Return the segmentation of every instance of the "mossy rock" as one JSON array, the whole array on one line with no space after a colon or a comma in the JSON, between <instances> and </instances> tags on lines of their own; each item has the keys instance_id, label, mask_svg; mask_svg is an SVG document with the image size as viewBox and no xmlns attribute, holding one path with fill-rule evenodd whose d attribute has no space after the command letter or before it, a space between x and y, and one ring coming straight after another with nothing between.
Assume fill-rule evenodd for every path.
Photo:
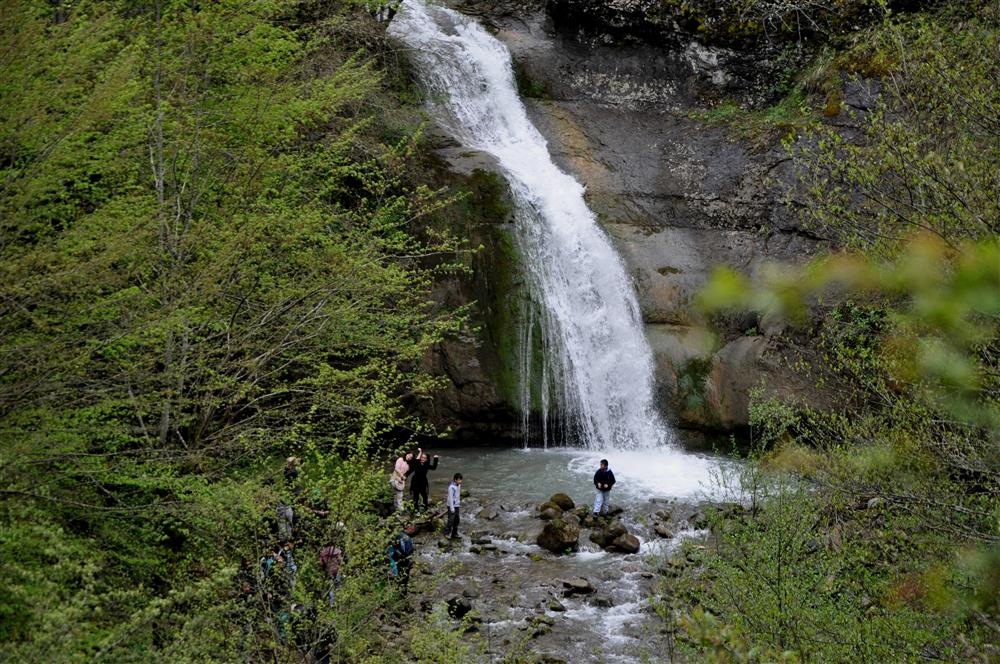
<instances>
[{"instance_id":1,"label":"mossy rock","mask_svg":"<svg viewBox=\"0 0 1000 664\"><path fill-rule=\"evenodd\" d=\"M572 511L576 506L575 502L573 501L571 497L564 493L557 493L550 498L549 502L558 506L562 511Z\"/></svg>"}]
</instances>

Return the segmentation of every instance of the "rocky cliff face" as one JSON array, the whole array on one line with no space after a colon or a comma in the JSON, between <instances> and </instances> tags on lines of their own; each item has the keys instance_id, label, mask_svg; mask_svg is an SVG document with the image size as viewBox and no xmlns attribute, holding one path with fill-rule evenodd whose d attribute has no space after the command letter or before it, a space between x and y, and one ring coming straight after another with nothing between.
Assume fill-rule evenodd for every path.
<instances>
[{"instance_id":1,"label":"rocky cliff face","mask_svg":"<svg viewBox=\"0 0 1000 664\"><path fill-rule=\"evenodd\" d=\"M517 344L519 272L510 232L511 217L506 182L492 171L497 167L491 156L465 150L443 135L431 129L430 139L435 153L430 160L438 185L455 187L469 195L451 208L452 233L467 240L472 252L465 257L467 272L437 283L431 298L439 307L470 307L470 326L464 333L440 343L424 359L424 368L443 379L442 387L433 398L418 403L416 407L442 430L450 431L451 440L462 443L523 441L522 423L517 392Z\"/></svg>"},{"instance_id":2,"label":"rocky cliff face","mask_svg":"<svg viewBox=\"0 0 1000 664\"><path fill-rule=\"evenodd\" d=\"M653 30L641 3L554 0L548 8L535 4L469 2L459 9L479 16L511 50L529 112L559 164L586 185L588 201L619 250L635 280L648 337L655 352L660 392L669 412L681 426L729 429L747 424L749 393L754 388L815 403L825 399L792 371L788 359L809 353L798 346L779 322L736 315L709 321L693 307L693 298L716 265L725 264L753 274L764 261L800 261L817 252L823 241L801 227L795 213L780 198L794 182L793 163L776 141L748 143L693 118L694 113L721 97L747 105L763 103L771 94L775 55L764 50L742 51L702 45L677 25L658 20Z\"/></svg>"}]
</instances>

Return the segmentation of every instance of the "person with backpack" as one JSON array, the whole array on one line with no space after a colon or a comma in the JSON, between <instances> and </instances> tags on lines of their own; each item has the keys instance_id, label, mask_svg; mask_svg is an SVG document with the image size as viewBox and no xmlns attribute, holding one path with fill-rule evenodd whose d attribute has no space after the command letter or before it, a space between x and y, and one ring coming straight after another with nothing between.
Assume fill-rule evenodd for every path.
<instances>
[{"instance_id":1,"label":"person with backpack","mask_svg":"<svg viewBox=\"0 0 1000 664\"><path fill-rule=\"evenodd\" d=\"M276 508L278 536L278 540L283 543L290 542L293 537L297 516L292 506L288 504L279 504Z\"/></svg>"},{"instance_id":2,"label":"person with backpack","mask_svg":"<svg viewBox=\"0 0 1000 664\"><path fill-rule=\"evenodd\" d=\"M420 510L426 510L428 507L428 491L429 487L428 472L437 468L439 460L439 456L435 454L429 462L428 455L419 448L417 454L410 466L412 471L412 477L410 481L410 490L415 509Z\"/></svg>"},{"instance_id":3,"label":"person with backpack","mask_svg":"<svg viewBox=\"0 0 1000 664\"><path fill-rule=\"evenodd\" d=\"M448 520L445 529L445 535L452 539L458 538L458 528L460 520L460 514L461 486L463 482L463 477L461 473L455 473L451 484L449 485L446 503L448 511Z\"/></svg>"},{"instance_id":4,"label":"person with backpack","mask_svg":"<svg viewBox=\"0 0 1000 664\"><path fill-rule=\"evenodd\" d=\"M412 526L397 535L387 549L389 564L389 574L390 578L397 580L405 590L408 586L413 555L415 548L411 535L413 531Z\"/></svg>"},{"instance_id":5,"label":"person with backpack","mask_svg":"<svg viewBox=\"0 0 1000 664\"><path fill-rule=\"evenodd\" d=\"M292 541L299 518L293 505L297 500L302 490L300 481L301 459L295 456L289 456L286 461L283 471L284 479L284 499L276 508L278 538L281 543Z\"/></svg>"},{"instance_id":6,"label":"person with backpack","mask_svg":"<svg viewBox=\"0 0 1000 664\"><path fill-rule=\"evenodd\" d=\"M593 516L606 515L610 509L610 491L616 481L614 474L609 468L607 459L601 459L599 467L594 476L594 483L596 490L596 495L593 510Z\"/></svg>"},{"instance_id":7,"label":"person with backpack","mask_svg":"<svg viewBox=\"0 0 1000 664\"><path fill-rule=\"evenodd\" d=\"M273 624L278 635L283 641L289 615L287 609L295 586L298 568L289 545L285 547L278 546L272 552L261 557L259 562L258 581L265 602L271 616L277 622Z\"/></svg>"},{"instance_id":8,"label":"person with backpack","mask_svg":"<svg viewBox=\"0 0 1000 664\"><path fill-rule=\"evenodd\" d=\"M329 589L327 595L330 607L334 605L335 593L336 589L341 585L341 580L339 575L339 571L344 561L345 557L342 550L333 543L322 548L319 554L319 558L322 568L326 574L329 584Z\"/></svg>"}]
</instances>

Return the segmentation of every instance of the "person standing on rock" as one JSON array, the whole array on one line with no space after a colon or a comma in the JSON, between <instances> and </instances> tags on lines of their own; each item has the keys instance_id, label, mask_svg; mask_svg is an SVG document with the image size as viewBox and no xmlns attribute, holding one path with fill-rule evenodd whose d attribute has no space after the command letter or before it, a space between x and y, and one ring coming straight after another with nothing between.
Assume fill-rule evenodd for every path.
<instances>
[{"instance_id":1,"label":"person standing on rock","mask_svg":"<svg viewBox=\"0 0 1000 664\"><path fill-rule=\"evenodd\" d=\"M461 473L454 473L453 482L449 485L446 504L448 511L448 520L445 529L445 535L452 539L458 538L458 529L460 518L459 511L460 513L461 485L463 481L463 477Z\"/></svg>"},{"instance_id":2,"label":"person standing on rock","mask_svg":"<svg viewBox=\"0 0 1000 664\"><path fill-rule=\"evenodd\" d=\"M607 459L601 459L599 468L594 475L594 483L596 490L596 496L592 514L595 516L608 514L610 507L610 491L616 481L614 474L609 468Z\"/></svg>"},{"instance_id":3,"label":"person standing on rock","mask_svg":"<svg viewBox=\"0 0 1000 664\"><path fill-rule=\"evenodd\" d=\"M415 509L419 510L428 508L428 472L437 468L439 456L435 454L429 462L428 455L419 448L416 457L411 463L412 475L410 482L410 490Z\"/></svg>"},{"instance_id":4,"label":"person standing on rock","mask_svg":"<svg viewBox=\"0 0 1000 664\"><path fill-rule=\"evenodd\" d=\"M396 460L394 468L389 481L391 486L394 491L394 505L397 512L403 511L403 497L405 488L406 478L412 471L411 463L413 459L413 452L407 452L405 456L401 456Z\"/></svg>"}]
</instances>

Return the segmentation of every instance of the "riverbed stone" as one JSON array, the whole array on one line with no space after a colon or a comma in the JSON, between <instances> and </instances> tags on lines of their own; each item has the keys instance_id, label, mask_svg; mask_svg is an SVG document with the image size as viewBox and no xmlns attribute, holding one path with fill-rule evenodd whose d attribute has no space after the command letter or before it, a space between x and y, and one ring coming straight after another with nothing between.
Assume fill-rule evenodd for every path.
<instances>
[{"instance_id":1,"label":"riverbed stone","mask_svg":"<svg viewBox=\"0 0 1000 664\"><path fill-rule=\"evenodd\" d=\"M543 520L550 521L560 517L564 512L557 506L551 503L543 504L538 517Z\"/></svg>"},{"instance_id":2,"label":"riverbed stone","mask_svg":"<svg viewBox=\"0 0 1000 664\"><path fill-rule=\"evenodd\" d=\"M590 594L596 592L596 589L589 580L583 577L573 577L562 581L565 596L584 594Z\"/></svg>"},{"instance_id":3,"label":"riverbed stone","mask_svg":"<svg viewBox=\"0 0 1000 664\"><path fill-rule=\"evenodd\" d=\"M665 521L669 521L672 516L672 509L661 509L654 512L654 517L660 520Z\"/></svg>"},{"instance_id":4,"label":"riverbed stone","mask_svg":"<svg viewBox=\"0 0 1000 664\"><path fill-rule=\"evenodd\" d=\"M661 523L656 523L653 527L654 531L659 537L669 539L673 537L673 533L668 527Z\"/></svg>"},{"instance_id":5,"label":"riverbed stone","mask_svg":"<svg viewBox=\"0 0 1000 664\"><path fill-rule=\"evenodd\" d=\"M552 626L556 624L555 619L543 613L539 613L532 616L529 620L532 624L539 625L545 625Z\"/></svg>"},{"instance_id":6,"label":"riverbed stone","mask_svg":"<svg viewBox=\"0 0 1000 664\"><path fill-rule=\"evenodd\" d=\"M550 502L556 505L561 509L565 511L573 510L576 506L571 497L564 493L556 493L550 498Z\"/></svg>"},{"instance_id":7,"label":"riverbed stone","mask_svg":"<svg viewBox=\"0 0 1000 664\"><path fill-rule=\"evenodd\" d=\"M607 548L617 538L627 534L627 530L620 520L616 519L605 523L600 522L595 525L595 529L589 534L589 539L603 548Z\"/></svg>"},{"instance_id":8,"label":"riverbed stone","mask_svg":"<svg viewBox=\"0 0 1000 664\"><path fill-rule=\"evenodd\" d=\"M536 542L540 547L557 554L563 554L570 551L576 551L579 544L580 527L579 522L573 514L564 514L546 523Z\"/></svg>"},{"instance_id":9,"label":"riverbed stone","mask_svg":"<svg viewBox=\"0 0 1000 664\"><path fill-rule=\"evenodd\" d=\"M637 537L629 533L624 533L613 540L608 548L609 551L614 551L629 554L639 553L640 547L640 542Z\"/></svg>"}]
</instances>

